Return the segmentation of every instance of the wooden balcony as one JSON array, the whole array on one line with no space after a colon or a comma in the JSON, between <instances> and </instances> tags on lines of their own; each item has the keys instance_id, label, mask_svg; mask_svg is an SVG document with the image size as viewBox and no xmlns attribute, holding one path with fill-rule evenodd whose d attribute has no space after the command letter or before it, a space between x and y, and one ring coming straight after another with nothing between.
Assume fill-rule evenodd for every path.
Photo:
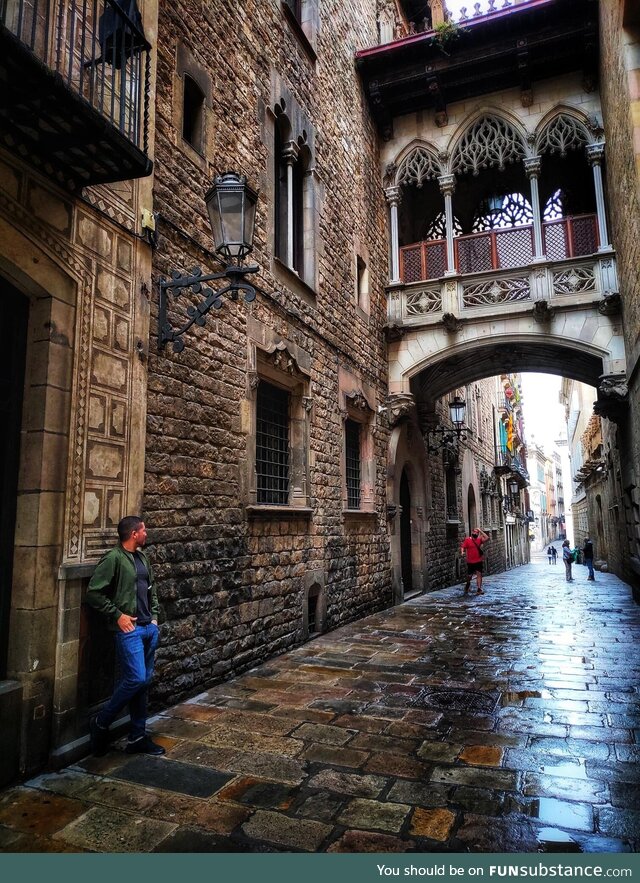
<instances>
[{"instance_id":1,"label":"wooden balcony","mask_svg":"<svg viewBox=\"0 0 640 883\"><path fill-rule=\"evenodd\" d=\"M0 0L0 137L5 146L65 187L78 189L84 186L142 177L150 173L152 165L147 155L150 78L150 47L138 22L129 18L117 0Z\"/></svg>"}]
</instances>

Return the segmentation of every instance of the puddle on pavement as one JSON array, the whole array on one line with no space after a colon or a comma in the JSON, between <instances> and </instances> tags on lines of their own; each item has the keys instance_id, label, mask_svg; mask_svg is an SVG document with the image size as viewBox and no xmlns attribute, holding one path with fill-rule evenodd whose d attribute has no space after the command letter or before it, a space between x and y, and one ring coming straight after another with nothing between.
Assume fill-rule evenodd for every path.
<instances>
[{"instance_id":1,"label":"puddle on pavement","mask_svg":"<svg viewBox=\"0 0 640 883\"><path fill-rule=\"evenodd\" d=\"M540 821L572 829L591 831L592 827L591 812L588 806L571 803L551 798L540 798L532 803L532 817L538 817Z\"/></svg>"},{"instance_id":2,"label":"puddle on pavement","mask_svg":"<svg viewBox=\"0 0 640 883\"><path fill-rule=\"evenodd\" d=\"M584 760L580 759L575 761L568 761L541 766L541 773L546 775L557 776L565 778L587 780L587 775Z\"/></svg>"},{"instance_id":3,"label":"puddle on pavement","mask_svg":"<svg viewBox=\"0 0 640 883\"><path fill-rule=\"evenodd\" d=\"M521 701L528 698L542 698L542 694L540 691L530 690L523 690L521 691L508 691L503 693L501 699L501 705L505 706L515 702Z\"/></svg>"},{"instance_id":4,"label":"puddle on pavement","mask_svg":"<svg viewBox=\"0 0 640 883\"><path fill-rule=\"evenodd\" d=\"M544 828L539 831L537 835L538 845L538 852L559 853L582 853L580 845L566 832L550 828Z\"/></svg>"}]
</instances>

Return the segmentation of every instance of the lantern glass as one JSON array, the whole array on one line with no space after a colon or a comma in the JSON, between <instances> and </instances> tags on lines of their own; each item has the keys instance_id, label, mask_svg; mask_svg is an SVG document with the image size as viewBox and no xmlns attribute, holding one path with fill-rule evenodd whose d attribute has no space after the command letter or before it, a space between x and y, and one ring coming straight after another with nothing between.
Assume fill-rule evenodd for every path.
<instances>
[{"instance_id":1,"label":"lantern glass","mask_svg":"<svg viewBox=\"0 0 640 883\"><path fill-rule=\"evenodd\" d=\"M461 429L464 424L466 412L466 402L455 395L454 399L449 402L449 413L451 422L456 429L457 430Z\"/></svg>"},{"instance_id":2,"label":"lantern glass","mask_svg":"<svg viewBox=\"0 0 640 883\"><path fill-rule=\"evenodd\" d=\"M509 484L510 491L512 495L516 495L518 491L518 483L515 481L511 481Z\"/></svg>"},{"instance_id":3,"label":"lantern glass","mask_svg":"<svg viewBox=\"0 0 640 883\"><path fill-rule=\"evenodd\" d=\"M245 177L232 173L225 173L224 175L216 177L213 185L205 196L205 200L209 214L216 251L227 259L241 259L251 252L253 245L257 193L248 186Z\"/></svg>"}]
</instances>

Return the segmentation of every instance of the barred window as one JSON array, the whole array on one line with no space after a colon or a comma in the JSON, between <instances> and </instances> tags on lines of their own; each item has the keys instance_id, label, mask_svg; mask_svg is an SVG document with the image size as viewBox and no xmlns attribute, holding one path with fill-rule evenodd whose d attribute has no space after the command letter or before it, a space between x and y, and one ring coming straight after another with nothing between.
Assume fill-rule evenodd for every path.
<instances>
[{"instance_id":1,"label":"barred window","mask_svg":"<svg viewBox=\"0 0 640 883\"><path fill-rule=\"evenodd\" d=\"M257 393L256 463L257 483L257 503L262 504L288 505L289 500L289 427L290 421L289 392L273 385L261 379Z\"/></svg>"},{"instance_id":2,"label":"barred window","mask_svg":"<svg viewBox=\"0 0 640 883\"><path fill-rule=\"evenodd\" d=\"M361 497L361 469L360 438L361 426L355 420L347 419L345 423L345 445L347 500L347 508L352 509L360 509Z\"/></svg>"},{"instance_id":3,"label":"barred window","mask_svg":"<svg viewBox=\"0 0 640 883\"><path fill-rule=\"evenodd\" d=\"M458 521L458 506L457 483L455 470L451 467L447 467L445 473L446 512L447 521Z\"/></svg>"}]
</instances>

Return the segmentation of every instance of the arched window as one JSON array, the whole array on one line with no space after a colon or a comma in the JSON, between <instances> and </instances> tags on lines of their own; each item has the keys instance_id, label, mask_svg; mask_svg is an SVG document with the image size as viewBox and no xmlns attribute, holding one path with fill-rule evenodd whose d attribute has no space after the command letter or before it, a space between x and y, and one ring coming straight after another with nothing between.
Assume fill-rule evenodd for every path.
<instances>
[{"instance_id":1,"label":"arched window","mask_svg":"<svg viewBox=\"0 0 640 883\"><path fill-rule=\"evenodd\" d=\"M305 146L293 141L290 136L290 127L287 118L282 116L276 120L274 143L275 177L275 254L283 263L303 277L304 261L304 179L308 158L308 151Z\"/></svg>"},{"instance_id":2,"label":"arched window","mask_svg":"<svg viewBox=\"0 0 640 883\"><path fill-rule=\"evenodd\" d=\"M203 153L204 114L205 94L192 77L185 73L183 79L182 138L188 143L199 153Z\"/></svg>"},{"instance_id":3,"label":"arched window","mask_svg":"<svg viewBox=\"0 0 640 883\"><path fill-rule=\"evenodd\" d=\"M473 220L472 231L477 232L516 227L533 223L533 211L529 201L521 192L491 197L482 202Z\"/></svg>"}]
</instances>

